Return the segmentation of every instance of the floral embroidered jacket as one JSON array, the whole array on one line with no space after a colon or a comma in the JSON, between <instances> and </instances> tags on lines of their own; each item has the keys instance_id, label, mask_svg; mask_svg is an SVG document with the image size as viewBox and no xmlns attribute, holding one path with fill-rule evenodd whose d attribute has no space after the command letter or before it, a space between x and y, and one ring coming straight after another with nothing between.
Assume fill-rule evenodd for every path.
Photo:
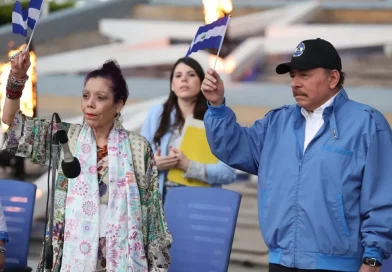
<instances>
[{"instance_id":1,"label":"floral embroidered jacket","mask_svg":"<svg viewBox=\"0 0 392 272\"><path fill-rule=\"evenodd\" d=\"M135 174L140 195L142 211L142 226L143 240L150 272L154 271L159 272L167 271L170 262L169 249L172 242L172 237L168 229L163 210L161 198L159 190L156 167L154 163L152 150L148 141L142 136L133 132L129 132L129 140L132 151ZM28 117L19 112L15 116L13 123L7 131L7 138L2 149L6 149L14 155L28 158L31 162L43 165L48 165L50 156L50 141L51 133L50 120ZM66 207L67 187L68 181L62 172L61 167L59 165L55 194L54 219L53 239L52 241L54 250L53 271L57 272L61 270L61 262L64 239L65 205ZM71 151L74 150L79 133L81 129L81 125L62 123L62 129L67 131ZM45 266L42 253L40 262L36 271L40 272L45 270ZM54 132L58 129L54 126ZM44 244L47 244L47 237Z\"/></svg>"}]
</instances>

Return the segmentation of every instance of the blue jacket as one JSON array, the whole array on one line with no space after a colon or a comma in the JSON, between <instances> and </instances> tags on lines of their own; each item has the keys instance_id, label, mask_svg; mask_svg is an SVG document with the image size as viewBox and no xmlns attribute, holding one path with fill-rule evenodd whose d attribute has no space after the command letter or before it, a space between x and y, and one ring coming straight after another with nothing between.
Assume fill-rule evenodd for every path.
<instances>
[{"instance_id":1,"label":"blue jacket","mask_svg":"<svg viewBox=\"0 0 392 272\"><path fill-rule=\"evenodd\" d=\"M303 153L305 120L298 105L285 106L271 111L263 119L256 121L251 128L242 127L236 123L236 116L230 108L224 105L209 108L204 119L209 143L213 153L222 161L235 168L258 175L258 184L259 222L263 238L269 249L269 262L302 269L312 269L344 271L359 271L363 257L377 258L380 262L389 257L392 249L392 134L390 126L382 114L369 106L357 103L349 99L345 91L341 90L334 100L333 104L325 109L323 114L324 124Z\"/></svg>"},{"instance_id":2,"label":"blue jacket","mask_svg":"<svg viewBox=\"0 0 392 272\"><path fill-rule=\"evenodd\" d=\"M228 184L234 182L236 178L236 173L234 169L221 162L216 163L218 164L206 164L206 170L208 178L208 182L211 184ZM142 128L141 133L151 143L154 153L156 152L156 148L153 142L153 137L155 133L158 128L162 113L163 109L163 105L156 105L152 106L145 120ZM166 156L170 139L172 134L170 129L161 139L161 152L162 156ZM167 175L167 171L159 171L159 184L161 193L163 193L163 189L164 181ZM171 124L174 124L175 118L175 111L172 111L171 116Z\"/></svg>"}]
</instances>

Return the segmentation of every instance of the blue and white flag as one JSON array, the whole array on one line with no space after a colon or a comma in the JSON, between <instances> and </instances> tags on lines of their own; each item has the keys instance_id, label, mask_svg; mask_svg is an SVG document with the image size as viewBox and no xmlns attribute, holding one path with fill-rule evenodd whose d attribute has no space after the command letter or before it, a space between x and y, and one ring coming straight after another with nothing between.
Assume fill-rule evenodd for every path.
<instances>
[{"instance_id":1,"label":"blue and white flag","mask_svg":"<svg viewBox=\"0 0 392 272\"><path fill-rule=\"evenodd\" d=\"M27 24L30 29L34 29L35 26L40 16L40 14L44 0L31 0L29 4L28 13L28 20Z\"/></svg>"},{"instance_id":2,"label":"blue and white flag","mask_svg":"<svg viewBox=\"0 0 392 272\"><path fill-rule=\"evenodd\" d=\"M220 48L221 44L223 41L228 24L229 20L229 16L226 16L210 24L199 27L194 39L186 55L186 59L192 52L196 52L200 50L205 49Z\"/></svg>"},{"instance_id":3,"label":"blue and white flag","mask_svg":"<svg viewBox=\"0 0 392 272\"><path fill-rule=\"evenodd\" d=\"M22 35L27 37L27 28L34 29L35 26L40 16L40 13L42 6L44 0L31 0L27 10L23 10L21 3L18 1L15 2L14 9L12 15L12 19L13 33Z\"/></svg>"},{"instance_id":4,"label":"blue and white flag","mask_svg":"<svg viewBox=\"0 0 392 272\"><path fill-rule=\"evenodd\" d=\"M28 14L26 10L23 10L21 3L17 0L14 5L14 7L12 15L12 23L13 33L18 34L25 36L27 35L27 28Z\"/></svg>"}]
</instances>

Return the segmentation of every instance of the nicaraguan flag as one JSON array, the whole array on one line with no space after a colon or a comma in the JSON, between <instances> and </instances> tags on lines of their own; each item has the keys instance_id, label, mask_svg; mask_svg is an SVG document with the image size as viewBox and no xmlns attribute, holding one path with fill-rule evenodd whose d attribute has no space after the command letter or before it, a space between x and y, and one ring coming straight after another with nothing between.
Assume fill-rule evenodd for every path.
<instances>
[{"instance_id":1,"label":"nicaraguan flag","mask_svg":"<svg viewBox=\"0 0 392 272\"><path fill-rule=\"evenodd\" d=\"M23 36L27 36L27 28L28 14L26 10L23 10L21 3L17 0L14 5L14 7L12 15L12 23L13 33L23 35Z\"/></svg>"},{"instance_id":2,"label":"nicaraguan flag","mask_svg":"<svg viewBox=\"0 0 392 272\"><path fill-rule=\"evenodd\" d=\"M194 39L186 55L186 59L192 52L196 52L200 50L209 48L210 49L215 48L219 48L224 37L227 27L229 19L229 16L226 16L210 24L199 27Z\"/></svg>"},{"instance_id":3,"label":"nicaraguan flag","mask_svg":"<svg viewBox=\"0 0 392 272\"><path fill-rule=\"evenodd\" d=\"M27 10L23 10L21 3L18 1L15 2L14 9L12 15L12 19L13 33L22 35L27 37L27 28L34 29L35 26L38 20L40 15L40 11L44 0L31 0Z\"/></svg>"},{"instance_id":4,"label":"nicaraguan flag","mask_svg":"<svg viewBox=\"0 0 392 272\"><path fill-rule=\"evenodd\" d=\"M31 0L29 4L28 13L28 20L27 24L30 29L34 29L35 26L40 16L40 13L42 6L44 0Z\"/></svg>"}]
</instances>

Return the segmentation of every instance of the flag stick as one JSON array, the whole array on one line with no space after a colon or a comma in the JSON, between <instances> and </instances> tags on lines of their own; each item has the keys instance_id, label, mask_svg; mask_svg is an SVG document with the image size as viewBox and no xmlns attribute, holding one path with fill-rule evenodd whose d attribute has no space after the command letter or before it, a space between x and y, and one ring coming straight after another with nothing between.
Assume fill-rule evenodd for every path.
<instances>
[{"instance_id":1,"label":"flag stick","mask_svg":"<svg viewBox=\"0 0 392 272\"><path fill-rule=\"evenodd\" d=\"M25 50L27 52L31 42L33 36L38 23L38 21L40 17L44 2L46 1L44 0L43 0L41 4L41 5L37 19L36 23L35 24L29 39L27 46Z\"/></svg>"},{"instance_id":2,"label":"flag stick","mask_svg":"<svg viewBox=\"0 0 392 272\"><path fill-rule=\"evenodd\" d=\"M34 26L34 28L31 34L27 45L25 49L26 53L27 52L31 42L35 29L36 26Z\"/></svg>"},{"instance_id":3,"label":"flag stick","mask_svg":"<svg viewBox=\"0 0 392 272\"><path fill-rule=\"evenodd\" d=\"M222 38L220 44L216 57L215 62L213 67L214 71L217 63L217 62L221 49L225 35L228 27L231 16L230 14L228 17L228 19L224 33Z\"/></svg>"}]
</instances>

